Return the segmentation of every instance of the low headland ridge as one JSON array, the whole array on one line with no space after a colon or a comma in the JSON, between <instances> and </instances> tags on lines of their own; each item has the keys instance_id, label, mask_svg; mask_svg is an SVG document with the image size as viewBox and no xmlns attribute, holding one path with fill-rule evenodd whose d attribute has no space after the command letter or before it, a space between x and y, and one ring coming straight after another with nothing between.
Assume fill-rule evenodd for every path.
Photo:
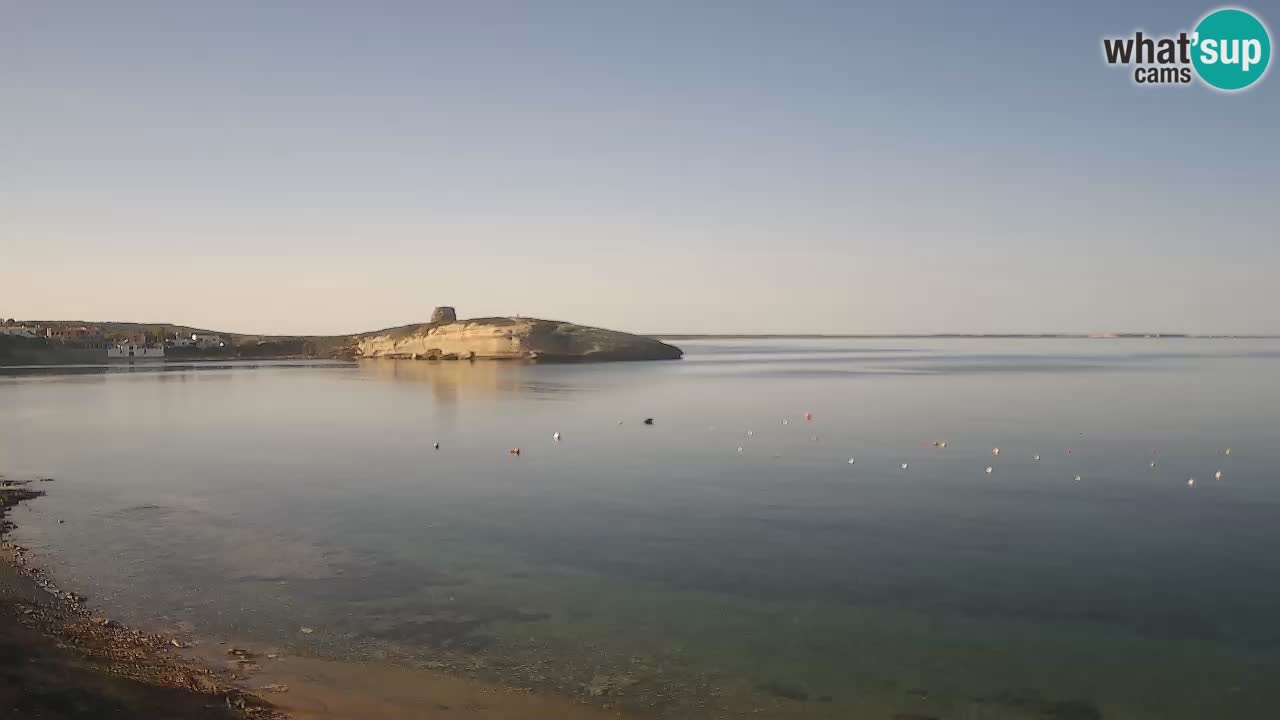
<instances>
[{"instance_id":1,"label":"low headland ridge","mask_svg":"<svg viewBox=\"0 0 1280 720\"><path fill-rule=\"evenodd\" d=\"M134 342L140 347L163 348L163 360L220 359L316 359L517 360L532 362L588 362L680 359L683 351L655 338L560 321L520 317L490 317L459 320L452 308L442 307L434 310L431 321L348 335L322 336L255 335L215 331L166 323L54 321L28 321L8 326L23 333L0 333L0 365L94 364L108 361L111 348Z\"/></svg>"}]
</instances>

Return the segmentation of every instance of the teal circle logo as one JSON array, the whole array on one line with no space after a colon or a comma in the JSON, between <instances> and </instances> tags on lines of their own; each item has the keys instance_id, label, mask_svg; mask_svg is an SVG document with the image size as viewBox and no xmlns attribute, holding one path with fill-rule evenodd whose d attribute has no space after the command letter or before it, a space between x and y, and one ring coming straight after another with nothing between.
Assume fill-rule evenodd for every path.
<instances>
[{"instance_id":1,"label":"teal circle logo","mask_svg":"<svg viewBox=\"0 0 1280 720\"><path fill-rule=\"evenodd\" d=\"M1195 29L1193 57L1193 64L1200 78L1211 87L1226 91L1242 90L1257 82L1266 71L1271 56L1271 41L1266 27L1258 18L1246 11L1233 8L1215 10L1203 18Z\"/></svg>"}]
</instances>

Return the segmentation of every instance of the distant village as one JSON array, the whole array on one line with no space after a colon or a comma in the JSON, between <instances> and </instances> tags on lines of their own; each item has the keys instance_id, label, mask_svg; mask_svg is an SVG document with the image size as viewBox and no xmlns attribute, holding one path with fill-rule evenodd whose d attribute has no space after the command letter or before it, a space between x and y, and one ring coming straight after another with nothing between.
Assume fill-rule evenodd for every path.
<instances>
[{"instance_id":1,"label":"distant village","mask_svg":"<svg viewBox=\"0 0 1280 720\"><path fill-rule=\"evenodd\" d=\"M217 351L229 348L229 341L220 335L205 333L178 334L159 328L144 331L124 332L112 331L93 324L63 323L37 323L6 319L0 321L0 336L4 336L46 341L49 345L62 349L105 350L108 359L131 359L164 358L166 350L184 352Z\"/></svg>"},{"instance_id":2,"label":"distant village","mask_svg":"<svg viewBox=\"0 0 1280 720\"><path fill-rule=\"evenodd\" d=\"M350 355L350 343L347 337L319 338L288 336L255 336L219 334L192 328L165 324L65 321L25 321L14 319L0 319L0 366L79 364L95 364L101 362L133 362L199 359L302 359L322 357L345 357Z\"/></svg>"}]
</instances>

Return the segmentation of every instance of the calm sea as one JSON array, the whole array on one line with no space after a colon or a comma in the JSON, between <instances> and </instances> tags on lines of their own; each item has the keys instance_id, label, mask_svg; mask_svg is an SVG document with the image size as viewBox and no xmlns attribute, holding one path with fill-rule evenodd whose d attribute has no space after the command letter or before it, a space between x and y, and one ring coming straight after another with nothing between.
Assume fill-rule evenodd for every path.
<instances>
[{"instance_id":1,"label":"calm sea","mask_svg":"<svg viewBox=\"0 0 1280 720\"><path fill-rule=\"evenodd\" d=\"M687 340L685 361L571 366L411 362L217 364L71 372L10 371L0 377L0 474L55 477L46 496L17 511L18 535L67 586L89 594L93 606L133 624L177 629L193 637L257 640L301 654L432 667L644 711L658 717L1182 719L1280 717L1280 340Z\"/></svg>"}]
</instances>

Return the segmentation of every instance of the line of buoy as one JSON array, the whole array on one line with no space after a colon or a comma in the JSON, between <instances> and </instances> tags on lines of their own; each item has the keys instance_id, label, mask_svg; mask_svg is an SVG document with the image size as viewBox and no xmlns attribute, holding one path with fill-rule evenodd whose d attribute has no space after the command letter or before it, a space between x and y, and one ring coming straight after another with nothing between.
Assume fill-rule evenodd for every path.
<instances>
[{"instance_id":1,"label":"line of buoy","mask_svg":"<svg viewBox=\"0 0 1280 720\"><path fill-rule=\"evenodd\" d=\"M509 455L518 456L522 454L521 448L514 447L508 450ZM559 430L552 433L552 440L558 443L563 439ZM936 448L943 448L947 447L947 442L938 440L931 444ZM646 417L641 421L645 425L654 426L654 418ZM1223 476L1223 470L1219 469L1214 472L1214 480L1221 480ZM994 466L988 465L985 469L985 474L990 475L994 474ZM1221 450L1220 454L1227 456L1231 455L1232 449L1228 447ZM998 457L1000 453L1000 447L993 447L991 452L994 457ZM1186 484L1190 487L1195 487L1195 477L1189 477ZM806 411L804 415L805 420L813 420L813 413ZM1038 463L1041 459L1041 455L1037 453L1032 455L1032 460ZM909 469L909 463L903 462L898 466L904 471ZM846 460L849 465L855 464L855 457L850 457ZM436 450L440 449L440 442L434 441L432 447ZM1149 468L1154 469L1156 465L1155 459L1149 461ZM740 454L744 453L744 447L740 445L735 450ZM745 433L748 438L754 435L753 430L749 429ZM1078 474L1073 477L1076 482L1082 481L1082 476ZM1073 450L1069 448L1065 451L1067 455L1073 455ZM783 418L781 424L788 425L790 420ZM1152 457L1158 455L1158 450L1152 449ZM812 436L811 441L818 442L818 436ZM624 420L618 419L617 424L622 425ZM716 426L712 425L707 428L714 431Z\"/></svg>"}]
</instances>

